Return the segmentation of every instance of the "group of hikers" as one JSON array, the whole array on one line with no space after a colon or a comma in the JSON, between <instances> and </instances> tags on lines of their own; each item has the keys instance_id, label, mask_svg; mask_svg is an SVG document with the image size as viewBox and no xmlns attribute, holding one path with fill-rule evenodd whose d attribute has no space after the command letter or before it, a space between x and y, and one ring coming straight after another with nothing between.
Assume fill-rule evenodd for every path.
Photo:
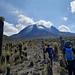
<instances>
[{"instance_id":1,"label":"group of hikers","mask_svg":"<svg viewBox=\"0 0 75 75\"><path fill-rule=\"evenodd\" d=\"M62 49L63 57L65 68L66 70L67 68L68 74L69 75L75 75L75 48L74 50L73 45L71 41L67 41L66 43L65 41L62 47L64 47ZM46 48L43 48L44 58L45 60L45 53L48 53L50 61L50 62L51 67L53 64L53 60L56 59L56 54L54 48L49 45L48 44Z\"/></svg>"},{"instance_id":2,"label":"group of hikers","mask_svg":"<svg viewBox=\"0 0 75 75\"><path fill-rule=\"evenodd\" d=\"M62 50L64 63L65 64L65 68L68 72L68 75L75 75L75 49L73 47L73 43L70 41L66 41L68 42L64 42L63 46L61 46L62 48L61 47ZM46 53L48 53L50 65L51 69L53 66L53 61L54 61L58 60L58 56L57 52L58 54L57 50L58 51L56 47L55 48L53 47L49 44L44 44L44 42L42 46L43 54L44 59L46 59L46 55L45 57ZM21 52L22 48L22 44L20 44L17 46L20 54L20 57L22 54L22 50ZM10 68L8 67L7 67L7 74L5 75L10 75L9 70L10 72ZM7 63L9 63L9 55L6 56ZM11 45L10 44L10 46L11 46ZM25 49L26 49L26 48L25 47ZM21 57L21 58L22 58L23 57Z\"/></svg>"},{"instance_id":3,"label":"group of hikers","mask_svg":"<svg viewBox=\"0 0 75 75\"><path fill-rule=\"evenodd\" d=\"M72 42L68 41L68 42L65 42L61 49L62 49L63 57L65 61L64 61L66 66L65 66L65 69L67 69L68 70L68 75L75 75L75 49L73 48L73 45ZM48 53L51 64L51 68L53 64L53 60L56 59L56 57L57 56L55 51L54 48L49 45L47 45L47 48L43 48L44 58L45 59L45 53ZM2 29L0 29L1 32L3 32L3 26L4 24L3 24L3 19L2 20L0 19L0 25L2 25L0 26ZM19 49L20 55L21 56L22 52L21 52L22 46L21 44L20 45L18 45L18 49ZM9 58L10 58L10 56L8 52L6 56L6 60L9 63ZM10 75L10 68L9 67L7 67L7 74L6 75ZM1 36L0 39L2 41L2 35L3 33L0 33L1 34L0 36ZM0 49L2 45L2 42L0 42ZM1 55L1 51L0 51L0 55ZM1 26L2 26L2 27Z\"/></svg>"}]
</instances>

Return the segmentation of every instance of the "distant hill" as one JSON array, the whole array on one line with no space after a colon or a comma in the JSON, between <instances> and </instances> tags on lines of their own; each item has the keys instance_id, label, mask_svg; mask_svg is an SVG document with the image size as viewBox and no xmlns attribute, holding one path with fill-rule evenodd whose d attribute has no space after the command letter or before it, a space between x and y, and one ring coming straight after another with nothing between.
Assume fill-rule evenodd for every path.
<instances>
[{"instance_id":1,"label":"distant hill","mask_svg":"<svg viewBox=\"0 0 75 75\"><path fill-rule=\"evenodd\" d=\"M66 32L61 32L53 26L52 26L48 28L42 25L41 25L33 24L35 25L30 25L26 27L17 34L10 36L10 38L15 39L30 39L43 38L50 38L48 37L55 38L61 36L66 37L75 36L75 34L74 33Z\"/></svg>"},{"instance_id":2,"label":"distant hill","mask_svg":"<svg viewBox=\"0 0 75 75\"><path fill-rule=\"evenodd\" d=\"M8 38L8 36L4 35L3 36L3 40L7 40Z\"/></svg>"},{"instance_id":3,"label":"distant hill","mask_svg":"<svg viewBox=\"0 0 75 75\"><path fill-rule=\"evenodd\" d=\"M7 41L10 40L8 41L13 40L11 37L4 35L3 34L3 40L5 41Z\"/></svg>"}]
</instances>

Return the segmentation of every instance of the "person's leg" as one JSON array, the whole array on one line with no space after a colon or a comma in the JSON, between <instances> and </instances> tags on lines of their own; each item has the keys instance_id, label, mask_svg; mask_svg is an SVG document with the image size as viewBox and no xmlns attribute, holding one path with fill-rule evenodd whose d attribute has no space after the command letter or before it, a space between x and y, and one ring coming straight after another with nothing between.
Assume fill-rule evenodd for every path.
<instances>
[{"instance_id":1,"label":"person's leg","mask_svg":"<svg viewBox=\"0 0 75 75\"><path fill-rule=\"evenodd\" d=\"M75 75L75 70L74 68L73 73Z\"/></svg>"},{"instance_id":2,"label":"person's leg","mask_svg":"<svg viewBox=\"0 0 75 75\"><path fill-rule=\"evenodd\" d=\"M52 58L50 54L49 56L51 67L53 65Z\"/></svg>"},{"instance_id":3,"label":"person's leg","mask_svg":"<svg viewBox=\"0 0 75 75\"><path fill-rule=\"evenodd\" d=\"M45 53L43 53L43 56L45 60Z\"/></svg>"},{"instance_id":4,"label":"person's leg","mask_svg":"<svg viewBox=\"0 0 75 75\"><path fill-rule=\"evenodd\" d=\"M68 62L67 69L68 67L68 75L72 75L72 67L71 62Z\"/></svg>"},{"instance_id":5,"label":"person's leg","mask_svg":"<svg viewBox=\"0 0 75 75\"><path fill-rule=\"evenodd\" d=\"M72 70L70 68L68 71L68 75L72 75Z\"/></svg>"},{"instance_id":6,"label":"person's leg","mask_svg":"<svg viewBox=\"0 0 75 75\"><path fill-rule=\"evenodd\" d=\"M49 64L48 69L48 75L53 75L52 66L51 68Z\"/></svg>"},{"instance_id":7,"label":"person's leg","mask_svg":"<svg viewBox=\"0 0 75 75\"><path fill-rule=\"evenodd\" d=\"M75 62L74 60L72 64L73 70L73 74L75 75Z\"/></svg>"},{"instance_id":8,"label":"person's leg","mask_svg":"<svg viewBox=\"0 0 75 75\"><path fill-rule=\"evenodd\" d=\"M10 69L11 68L7 67L7 71L6 75L10 75Z\"/></svg>"},{"instance_id":9,"label":"person's leg","mask_svg":"<svg viewBox=\"0 0 75 75\"><path fill-rule=\"evenodd\" d=\"M51 59L51 66L53 66L52 57Z\"/></svg>"},{"instance_id":10,"label":"person's leg","mask_svg":"<svg viewBox=\"0 0 75 75\"><path fill-rule=\"evenodd\" d=\"M9 55L7 55L6 58L7 63L9 63Z\"/></svg>"}]
</instances>

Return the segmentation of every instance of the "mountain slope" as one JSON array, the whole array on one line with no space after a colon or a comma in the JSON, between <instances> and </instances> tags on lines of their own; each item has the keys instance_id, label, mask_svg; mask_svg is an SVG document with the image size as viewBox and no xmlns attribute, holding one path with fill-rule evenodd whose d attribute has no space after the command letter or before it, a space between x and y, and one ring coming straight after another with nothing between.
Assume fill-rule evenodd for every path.
<instances>
[{"instance_id":1,"label":"mountain slope","mask_svg":"<svg viewBox=\"0 0 75 75\"><path fill-rule=\"evenodd\" d=\"M50 37L54 37L65 36L63 37L68 36L75 36L75 34L73 34L68 32L64 33L66 32L61 32L53 26L52 26L48 28L43 25L39 25L35 24L34 25L30 25L26 27L21 31L17 34L10 36L14 39L30 39L34 38L32 39L39 38L43 38Z\"/></svg>"}]
</instances>

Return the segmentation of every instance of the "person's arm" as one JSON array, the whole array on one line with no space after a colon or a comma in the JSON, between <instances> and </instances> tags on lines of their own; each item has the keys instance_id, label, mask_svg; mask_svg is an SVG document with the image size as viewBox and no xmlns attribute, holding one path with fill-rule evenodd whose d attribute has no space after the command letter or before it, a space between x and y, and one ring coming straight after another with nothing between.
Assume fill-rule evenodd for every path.
<instances>
[{"instance_id":1,"label":"person's arm","mask_svg":"<svg viewBox=\"0 0 75 75\"><path fill-rule=\"evenodd\" d=\"M55 51L52 47L52 51L53 59L55 58Z\"/></svg>"},{"instance_id":2,"label":"person's arm","mask_svg":"<svg viewBox=\"0 0 75 75\"><path fill-rule=\"evenodd\" d=\"M66 60L65 57L65 49L64 47L62 51L63 55L63 59Z\"/></svg>"},{"instance_id":3,"label":"person's arm","mask_svg":"<svg viewBox=\"0 0 75 75\"><path fill-rule=\"evenodd\" d=\"M66 59L65 56L65 48L63 48L63 59L65 63L65 66L66 68L68 64Z\"/></svg>"},{"instance_id":4,"label":"person's arm","mask_svg":"<svg viewBox=\"0 0 75 75\"><path fill-rule=\"evenodd\" d=\"M63 53L63 56L65 56L65 48L63 48L63 52L62 50Z\"/></svg>"},{"instance_id":5,"label":"person's arm","mask_svg":"<svg viewBox=\"0 0 75 75\"><path fill-rule=\"evenodd\" d=\"M73 53L75 54L75 48L72 48Z\"/></svg>"},{"instance_id":6,"label":"person's arm","mask_svg":"<svg viewBox=\"0 0 75 75\"><path fill-rule=\"evenodd\" d=\"M48 52L48 48L46 48L45 51L46 54Z\"/></svg>"}]
</instances>

